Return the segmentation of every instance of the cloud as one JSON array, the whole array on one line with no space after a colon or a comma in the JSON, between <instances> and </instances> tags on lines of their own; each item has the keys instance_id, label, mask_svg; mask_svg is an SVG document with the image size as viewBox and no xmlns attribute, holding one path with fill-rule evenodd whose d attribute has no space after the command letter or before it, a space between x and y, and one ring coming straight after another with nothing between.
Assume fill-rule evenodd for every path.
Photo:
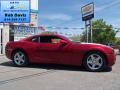
<instances>
[{"instance_id":1,"label":"cloud","mask_svg":"<svg viewBox=\"0 0 120 90\"><path fill-rule=\"evenodd\" d=\"M113 25L114 28L120 28L120 24L118 23L120 23L120 19L116 18L117 19L112 19L108 21L109 23Z\"/></svg>"},{"instance_id":2,"label":"cloud","mask_svg":"<svg viewBox=\"0 0 120 90\"><path fill-rule=\"evenodd\" d=\"M31 9L38 10L38 0L31 0Z\"/></svg>"},{"instance_id":3,"label":"cloud","mask_svg":"<svg viewBox=\"0 0 120 90\"><path fill-rule=\"evenodd\" d=\"M120 3L120 0L113 0L115 1L111 1L111 2L100 7L96 7L95 10L95 12L98 12L111 7L115 6Z\"/></svg>"},{"instance_id":4,"label":"cloud","mask_svg":"<svg viewBox=\"0 0 120 90\"><path fill-rule=\"evenodd\" d=\"M46 15L41 15L40 17L45 19L52 20L58 20L65 21L69 21L73 18L69 15L65 14L48 14Z\"/></svg>"}]
</instances>

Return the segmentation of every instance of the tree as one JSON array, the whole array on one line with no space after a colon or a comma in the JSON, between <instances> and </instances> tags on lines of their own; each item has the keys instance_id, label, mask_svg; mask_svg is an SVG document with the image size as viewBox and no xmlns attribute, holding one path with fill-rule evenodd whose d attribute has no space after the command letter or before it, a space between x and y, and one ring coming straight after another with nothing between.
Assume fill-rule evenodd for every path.
<instances>
[{"instance_id":1,"label":"tree","mask_svg":"<svg viewBox=\"0 0 120 90\"><path fill-rule=\"evenodd\" d=\"M106 44L109 43L114 43L115 41L116 32L113 28L112 25L108 25L105 21L102 20L104 19L100 19L92 22L93 37L93 42L96 43ZM86 35L84 31L82 34L81 41L86 41L85 36L86 38ZM90 40L90 37L89 38Z\"/></svg>"},{"instance_id":2,"label":"tree","mask_svg":"<svg viewBox=\"0 0 120 90\"><path fill-rule=\"evenodd\" d=\"M120 37L117 37L115 43L116 45L120 45Z\"/></svg>"}]
</instances>

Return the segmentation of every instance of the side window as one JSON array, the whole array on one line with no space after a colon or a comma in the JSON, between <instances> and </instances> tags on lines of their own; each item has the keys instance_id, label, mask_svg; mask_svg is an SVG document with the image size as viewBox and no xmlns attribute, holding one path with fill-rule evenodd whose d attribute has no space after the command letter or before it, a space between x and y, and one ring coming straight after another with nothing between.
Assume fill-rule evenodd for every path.
<instances>
[{"instance_id":1,"label":"side window","mask_svg":"<svg viewBox=\"0 0 120 90\"><path fill-rule=\"evenodd\" d=\"M51 43L55 44L59 44L61 39L62 38L56 37L58 36L53 36L51 39Z\"/></svg>"},{"instance_id":2,"label":"side window","mask_svg":"<svg viewBox=\"0 0 120 90\"><path fill-rule=\"evenodd\" d=\"M33 37L32 40L32 42L36 42L39 43L39 37Z\"/></svg>"},{"instance_id":3,"label":"side window","mask_svg":"<svg viewBox=\"0 0 120 90\"><path fill-rule=\"evenodd\" d=\"M48 36L41 36L40 39L40 43L51 43L51 38Z\"/></svg>"},{"instance_id":4,"label":"side window","mask_svg":"<svg viewBox=\"0 0 120 90\"><path fill-rule=\"evenodd\" d=\"M62 39L56 38L52 38L51 40L52 42L50 43L56 44L60 43L60 40Z\"/></svg>"},{"instance_id":5,"label":"side window","mask_svg":"<svg viewBox=\"0 0 120 90\"><path fill-rule=\"evenodd\" d=\"M40 43L55 43L53 44L57 43L60 43L60 38L59 38L55 36L41 36L40 39Z\"/></svg>"}]
</instances>

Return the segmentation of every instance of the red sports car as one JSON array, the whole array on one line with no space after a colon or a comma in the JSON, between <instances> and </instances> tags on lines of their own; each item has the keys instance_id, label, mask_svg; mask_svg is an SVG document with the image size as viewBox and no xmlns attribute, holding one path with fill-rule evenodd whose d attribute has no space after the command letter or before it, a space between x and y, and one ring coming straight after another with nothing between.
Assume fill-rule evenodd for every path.
<instances>
[{"instance_id":1,"label":"red sports car","mask_svg":"<svg viewBox=\"0 0 120 90\"><path fill-rule=\"evenodd\" d=\"M70 41L70 40L63 36L54 34L49 35L41 34L42 35L37 35L29 37L19 41L13 42L8 42L6 46L6 54L7 58L11 59L16 66L20 66L19 67L28 65L30 63L42 63L55 64L74 65L80 66L83 65L87 70L92 71L101 71L105 69L106 67L110 67L115 64L116 56L113 49L107 46L99 44L89 43L79 43Z\"/></svg>"}]
</instances>

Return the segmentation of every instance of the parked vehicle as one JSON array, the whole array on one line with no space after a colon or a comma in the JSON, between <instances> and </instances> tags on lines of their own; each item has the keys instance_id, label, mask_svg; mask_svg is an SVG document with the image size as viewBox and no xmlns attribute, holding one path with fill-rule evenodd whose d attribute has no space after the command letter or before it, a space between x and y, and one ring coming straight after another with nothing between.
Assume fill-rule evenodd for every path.
<instances>
[{"instance_id":1,"label":"parked vehicle","mask_svg":"<svg viewBox=\"0 0 120 90\"><path fill-rule=\"evenodd\" d=\"M101 71L105 69L106 67L110 67L115 64L116 57L113 49L107 46L99 44L91 43L79 43L73 42L67 38L63 36L55 34L48 35L42 34L41 35L37 35L29 37L19 41L13 42L8 42L6 46L6 54L7 58L11 59L15 65L20 67L28 65L30 63L43 63L56 64L73 65L80 66L84 66L87 70L95 72L96 71Z\"/></svg>"}]
</instances>

